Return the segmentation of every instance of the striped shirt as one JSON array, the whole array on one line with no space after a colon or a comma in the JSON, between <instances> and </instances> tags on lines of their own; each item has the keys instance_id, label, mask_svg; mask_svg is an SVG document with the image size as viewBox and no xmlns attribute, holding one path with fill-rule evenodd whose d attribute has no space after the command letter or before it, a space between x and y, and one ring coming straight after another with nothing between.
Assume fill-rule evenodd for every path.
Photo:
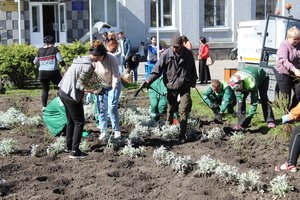
<instances>
[{"instance_id":1,"label":"striped shirt","mask_svg":"<svg viewBox=\"0 0 300 200\"><path fill-rule=\"evenodd\" d=\"M39 67L39 71L51 71L58 70L58 63L62 62L63 60L58 48L53 46L52 47L42 48L39 49L37 54L33 62L36 65Z\"/></svg>"}]
</instances>

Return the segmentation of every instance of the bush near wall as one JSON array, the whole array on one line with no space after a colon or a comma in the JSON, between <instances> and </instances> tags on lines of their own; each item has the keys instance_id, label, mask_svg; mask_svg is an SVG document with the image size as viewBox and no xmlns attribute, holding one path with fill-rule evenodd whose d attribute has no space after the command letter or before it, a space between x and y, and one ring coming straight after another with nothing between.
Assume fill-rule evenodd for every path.
<instances>
[{"instance_id":1,"label":"bush near wall","mask_svg":"<svg viewBox=\"0 0 300 200\"><path fill-rule=\"evenodd\" d=\"M7 45L0 45L0 76L7 77L12 84L17 88L22 89L26 87L25 84L26 80L32 80L36 79L37 75L37 70L33 63L34 58L36 54L37 50L34 46L23 44L20 45L18 44Z\"/></svg>"},{"instance_id":2,"label":"bush near wall","mask_svg":"<svg viewBox=\"0 0 300 200\"><path fill-rule=\"evenodd\" d=\"M89 48L89 43L83 44L77 41L70 44L62 44L58 47L65 62L68 68L72 63L73 59L77 57L78 56L83 55L87 55Z\"/></svg>"}]
</instances>

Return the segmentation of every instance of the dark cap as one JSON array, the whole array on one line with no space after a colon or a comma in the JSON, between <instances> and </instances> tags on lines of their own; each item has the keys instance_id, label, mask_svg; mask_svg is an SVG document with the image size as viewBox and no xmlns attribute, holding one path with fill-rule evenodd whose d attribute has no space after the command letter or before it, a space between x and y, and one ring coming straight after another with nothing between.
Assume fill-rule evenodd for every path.
<instances>
[{"instance_id":1,"label":"dark cap","mask_svg":"<svg viewBox=\"0 0 300 200\"><path fill-rule=\"evenodd\" d=\"M181 47L183 45L183 41L181 36L180 35L177 35L173 36L171 41L171 45L175 47Z\"/></svg>"}]
</instances>

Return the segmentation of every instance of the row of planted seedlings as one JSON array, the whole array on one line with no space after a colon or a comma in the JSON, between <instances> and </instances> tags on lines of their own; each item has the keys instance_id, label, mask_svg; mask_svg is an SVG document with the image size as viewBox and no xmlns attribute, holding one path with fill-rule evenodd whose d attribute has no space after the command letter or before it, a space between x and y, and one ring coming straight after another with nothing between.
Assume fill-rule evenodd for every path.
<instances>
[{"instance_id":1,"label":"row of planted seedlings","mask_svg":"<svg viewBox=\"0 0 300 200\"><path fill-rule=\"evenodd\" d=\"M257 191L261 193L271 191L275 198L277 197L284 198L287 192L293 189L289 182L289 177L284 174L283 176L278 175L269 182L269 187L264 187L260 177L259 172L252 170L245 172L239 172L238 168L214 159L207 155L203 155L198 161L194 162L190 155L178 156L161 145L160 149L154 150L153 156L158 166L170 166L175 173L186 174L193 171L194 166L196 165L196 169L194 175L196 177L208 177L215 175L220 178L221 181L227 184L237 185L239 192L253 191ZM154 136L167 140L177 139L179 135L179 127L172 125L157 124L149 119L149 112L145 109L137 108L128 110L126 115L125 115L123 123L128 124L135 124L134 128L129 135L130 145L120 150L126 155L135 155L129 157L137 157L144 154L140 151L142 147L136 148L132 147L131 143L139 144L143 138L147 138ZM215 140L222 139L226 134L222 128L218 127L213 127L215 128L204 130L201 136L201 140ZM230 141L234 149L240 150L242 142L245 137L245 135L240 132L234 132L230 137ZM199 134L197 132L198 121L190 119L189 122L189 127L187 137L194 138L199 138ZM130 152L135 152L135 148L138 153L133 154Z\"/></svg>"},{"instance_id":2,"label":"row of planted seedlings","mask_svg":"<svg viewBox=\"0 0 300 200\"><path fill-rule=\"evenodd\" d=\"M274 196L285 197L286 192L293 188L289 183L287 175L277 176L269 182L269 189L264 188L258 172L251 170L247 172L240 173L237 167L229 165L218 160L213 159L208 155L203 155L198 161L194 162L190 156L177 156L163 146L153 152L153 156L158 166L164 165L171 166L174 172L181 174L186 174L192 171L196 164L195 177L199 177L217 175L221 180L227 184L233 184L238 186L239 191L243 192L248 191L254 191L265 192L270 189ZM112 137L108 139L107 148L119 149L120 145L124 147L118 152L122 155L126 155L132 158L137 157L145 156L145 151L142 145L144 139L152 137L157 137L163 140L176 140L179 135L179 125L167 125L161 122L157 123L150 119L148 110L141 108L127 109L122 118L122 123L134 125L132 130L126 139L125 137L115 141ZM11 108L5 113L0 111L0 121L3 129L18 125L37 125L41 123L41 119L37 116L31 118L26 116L18 110ZM10 138L0 141L0 154L5 155L11 154L19 151L18 142ZM50 144L46 150L48 154L58 154L64 152L65 146L65 137L58 137L54 143ZM212 139L220 139L225 136L225 132L220 127L214 127L201 135L201 139L207 140ZM200 138L197 129L197 120L190 119L189 122L189 128L186 136L191 139ZM238 132L234 132L230 140L237 150L241 142L245 136ZM80 145L80 149L85 152L91 151L86 139ZM31 155L34 156L38 155L39 151L37 144L31 144ZM87 119L93 115L93 106L86 106L85 109Z\"/></svg>"}]
</instances>

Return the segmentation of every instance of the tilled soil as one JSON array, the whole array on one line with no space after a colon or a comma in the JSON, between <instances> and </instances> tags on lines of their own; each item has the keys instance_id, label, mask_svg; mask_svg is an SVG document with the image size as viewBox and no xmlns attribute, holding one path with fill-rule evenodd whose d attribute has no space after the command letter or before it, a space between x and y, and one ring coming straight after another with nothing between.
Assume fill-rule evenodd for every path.
<instances>
[{"instance_id":1,"label":"tilled soil","mask_svg":"<svg viewBox=\"0 0 300 200\"><path fill-rule=\"evenodd\" d=\"M36 127L28 127L20 126L10 129L0 129L0 140L11 137L20 143L20 151L15 154L1 157L0 170L0 199L127 199L182 199L221 200L244 199L274 199L270 190L269 181L278 175L288 174L294 189L286 194L285 199L299 199L300 178L299 173L275 172L273 167L277 164L283 163L287 156L288 142L273 138L266 134L254 129L245 133L246 137L237 149L230 143L230 134L219 140L213 140L203 141L199 139L182 144L171 142L155 140L149 140L143 144L146 153L144 157L132 158L122 155L117 151L107 149L105 145L100 143L97 138L99 133L94 123L89 123L86 127L91 134L86 138L92 150L85 159L77 160L70 159L66 153L55 155L49 155L45 153L48 145L54 140L43 125ZM252 169L260 172L264 192L256 191L238 192L238 185L226 184L217 176L199 177L194 175L196 170L195 164L193 171L185 175L175 174L170 166L157 166L153 157L153 151L158 148L163 144L178 156L191 155L194 162L199 160L202 155L208 155L225 163L238 167L242 173ZM0 97L0 110L5 111L12 106L16 107L29 116L41 115L40 97ZM125 105L129 107L148 107L148 100L145 94L135 98L130 98ZM212 122L207 123L207 117L199 118L205 122L199 129L199 135L202 130L220 126ZM31 144L39 144L40 153L36 156L30 156L30 148ZM132 127L128 126L122 126L122 133L128 133ZM124 95L128 97L134 93L130 92Z\"/></svg>"}]
</instances>

